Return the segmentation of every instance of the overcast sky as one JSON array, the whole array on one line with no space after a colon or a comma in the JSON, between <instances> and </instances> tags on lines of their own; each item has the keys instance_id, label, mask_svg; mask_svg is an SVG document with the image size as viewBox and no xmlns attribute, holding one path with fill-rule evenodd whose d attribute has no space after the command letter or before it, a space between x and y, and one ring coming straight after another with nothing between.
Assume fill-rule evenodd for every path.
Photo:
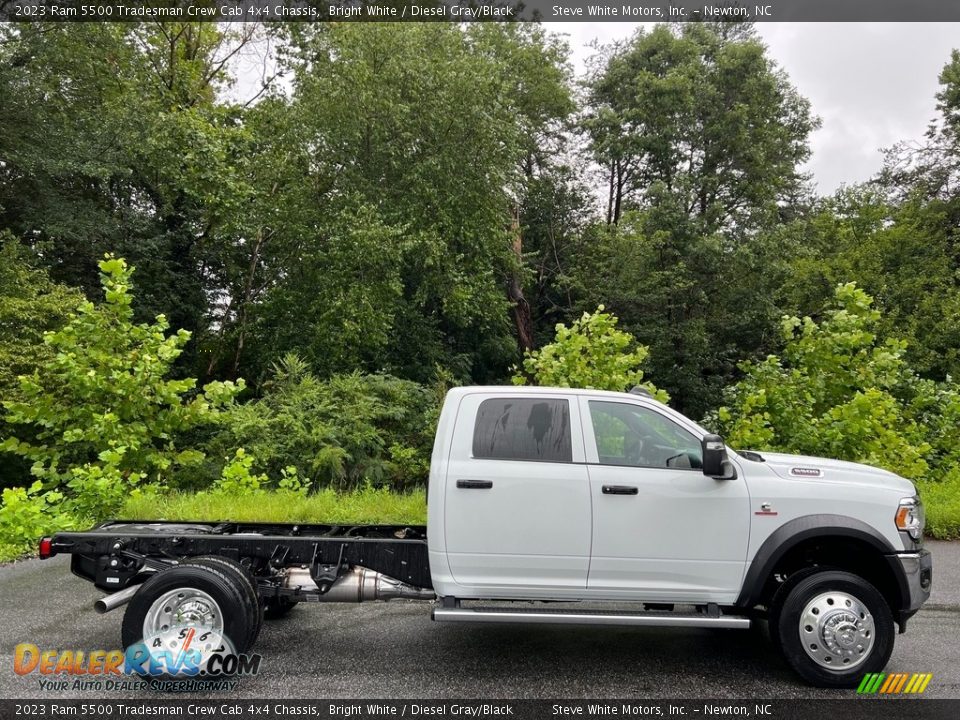
<instances>
[{"instance_id":1,"label":"overcast sky","mask_svg":"<svg viewBox=\"0 0 960 720\"><path fill-rule=\"evenodd\" d=\"M939 74L954 47L960 47L960 23L757 23L757 29L775 61L786 70L793 84L811 101L814 112L822 119L822 128L811 137L812 156L809 166L820 193L829 194L842 184L866 180L881 167L881 150L903 140L919 140L936 113L935 102ZM594 40L605 42L630 36L640 24L622 23L547 23L548 29L568 35L577 71L582 73L586 59L592 54L589 44Z\"/></svg>"}]
</instances>

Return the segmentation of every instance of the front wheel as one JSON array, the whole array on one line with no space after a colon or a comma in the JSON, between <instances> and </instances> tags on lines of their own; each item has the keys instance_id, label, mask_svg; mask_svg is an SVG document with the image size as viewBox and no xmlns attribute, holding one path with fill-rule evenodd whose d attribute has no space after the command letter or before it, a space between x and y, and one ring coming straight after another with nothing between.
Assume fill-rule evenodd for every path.
<instances>
[{"instance_id":1,"label":"front wheel","mask_svg":"<svg viewBox=\"0 0 960 720\"><path fill-rule=\"evenodd\" d=\"M813 573L803 578L789 591L775 615L776 621L771 630L789 665L808 682L820 687L856 687L866 673L878 672L885 667L893 650L895 630L892 614L882 595L867 581L851 573L829 570Z\"/></svg>"}]
</instances>

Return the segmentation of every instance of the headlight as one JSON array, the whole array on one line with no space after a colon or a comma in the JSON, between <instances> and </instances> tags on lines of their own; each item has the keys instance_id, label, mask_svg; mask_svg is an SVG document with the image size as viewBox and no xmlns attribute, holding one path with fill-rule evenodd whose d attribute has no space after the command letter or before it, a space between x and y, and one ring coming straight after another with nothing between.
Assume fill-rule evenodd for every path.
<instances>
[{"instance_id":1,"label":"headlight","mask_svg":"<svg viewBox=\"0 0 960 720\"><path fill-rule=\"evenodd\" d=\"M913 540L919 540L924 529L925 517L922 503L918 495L917 497L905 498L901 499L895 518L897 528L901 531L907 532Z\"/></svg>"}]
</instances>

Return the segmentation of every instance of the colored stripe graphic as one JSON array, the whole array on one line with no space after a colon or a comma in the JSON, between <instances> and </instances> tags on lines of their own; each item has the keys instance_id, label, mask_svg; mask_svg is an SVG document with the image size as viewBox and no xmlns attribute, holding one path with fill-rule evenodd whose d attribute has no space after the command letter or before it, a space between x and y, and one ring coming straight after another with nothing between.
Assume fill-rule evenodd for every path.
<instances>
[{"instance_id":1,"label":"colored stripe graphic","mask_svg":"<svg viewBox=\"0 0 960 720\"><path fill-rule=\"evenodd\" d=\"M868 673L863 678L857 689L857 694L922 694L933 677L931 673Z\"/></svg>"},{"instance_id":2,"label":"colored stripe graphic","mask_svg":"<svg viewBox=\"0 0 960 720\"><path fill-rule=\"evenodd\" d=\"M885 694L891 686L897 676L896 674L890 674L883 683L879 690L879 694Z\"/></svg>"},{"instance_id":3,"label":"colored stripe graphic","mask_svg":"<svg viewBox=\"0 0 960 720\"><path fill-rule=\"evenodd\" d=\"M921 676L917 674L913 674L910 680L904 689L904 694L911 694L915 687L919 686L918 680Z\"/></svg>"}]
</instances>

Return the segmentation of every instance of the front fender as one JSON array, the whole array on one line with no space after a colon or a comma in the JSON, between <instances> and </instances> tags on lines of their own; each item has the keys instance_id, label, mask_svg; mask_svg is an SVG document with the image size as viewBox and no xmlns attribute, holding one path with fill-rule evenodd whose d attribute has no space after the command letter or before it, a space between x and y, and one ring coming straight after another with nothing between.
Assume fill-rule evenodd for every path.
<instances>
[{"instance_id":1,"label":"front fender","mask_svg":"<svg viewBox=\"0 0 960 720\"><path fill-rule=\"evenodd\" d=\"M736 606L748 608L759 603L766 583L777 564L792 548L807 540L819 537L841 537L855 539L863 542L874 548L882 555L889 555L898 552L887 539L874 528L862 521L846 516L831 514L813 514L796 518L786 523L772 533L760 547L754 557L746 574Z\"/></svg>"}]
</instances>

